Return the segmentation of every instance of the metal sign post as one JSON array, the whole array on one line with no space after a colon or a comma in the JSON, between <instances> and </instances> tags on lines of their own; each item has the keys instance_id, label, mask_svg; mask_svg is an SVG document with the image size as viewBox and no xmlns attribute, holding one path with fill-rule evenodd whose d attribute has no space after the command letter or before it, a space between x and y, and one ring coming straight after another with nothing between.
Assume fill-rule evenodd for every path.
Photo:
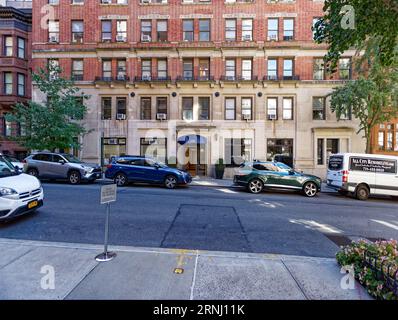
<instances>
[{"instance_id":1,"label":"metal sign post","mask_svg":"<svg viewBox=\"0 0 398 320\"><path fill-rule=\"evenodd\" d=\"M116 255L116 253L112 252L108 252L108 245L109 225L110 207L110 203L116 201L117 184L112 184L110 185L105 185L101 187L101 204L105 204L107 205L106 212L105 231L104 248L104 252L96 256L96 261L103 262L112 260Z\"/></svg>"}]
</instances>

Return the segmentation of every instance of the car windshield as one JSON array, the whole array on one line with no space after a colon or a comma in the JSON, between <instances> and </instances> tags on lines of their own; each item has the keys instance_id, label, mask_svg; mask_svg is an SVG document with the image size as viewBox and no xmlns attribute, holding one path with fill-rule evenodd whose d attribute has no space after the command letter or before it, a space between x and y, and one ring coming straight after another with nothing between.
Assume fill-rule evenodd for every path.
<instances>
[{"instance_id":1,"label":"car windshield","mask_svg":"<svg viewBox=\"0 0 398 320\"><path fill-rule=\"evenodd\" d=\"M8 156L4 156L4 158L10 162L21 162L19 160L13 157Z\"/></svg>"},{"instance_id":2,"label":"car windshield","mask_svg":"<svg viewBox=\"0 0 398 320\"><path fill-rule=\"evenodd\" d=\"M83 162L74 156L69 154L63 154L63 156L68 162L73 163L81 163Z\"/></svg>"},{"instance_id":3,"label":"car windshield","mask_svg":"<svg viewBox=\"0 0 398 320\"><path fill-rule=\"evenodd\" d=\"M18 174L17 170L15 168L5 157L1 156L0 157L0 178L5 177L6 177Z\"/></svg>"},{"instance_id":4,"label":"car windshield","mask_svg":"<svg viewBox=\"0 0 398 320\"><path fill-rule=\"evenodd\" d=\"M277 162L276 165L277 167L283 170L288 170L288 171L292 170L292 168L285 164L280 162Z\"/></svg>"}]
</instances>

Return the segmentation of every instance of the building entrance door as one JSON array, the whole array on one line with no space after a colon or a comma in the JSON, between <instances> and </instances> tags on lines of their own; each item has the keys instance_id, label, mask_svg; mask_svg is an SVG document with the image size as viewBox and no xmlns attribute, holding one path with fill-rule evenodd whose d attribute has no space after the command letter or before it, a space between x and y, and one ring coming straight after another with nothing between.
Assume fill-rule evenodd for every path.
<instances>
[{"instance_id":1,"label":"building entrance door","mask_svg":"<svg viewBox=\"0 0 398 320\"><path fill-rule=\"evenodd\" d=\"M184 159L178 159L178 162L184 164L184 170L188 171L191 175L196 176L205 176L207 173L207 149L206 138L198 135L186 135L188 136L183 136L178 139L179 148L183 148L183 152L178 152L178 155L184 157Z\"/></svg>"}]
</instances>

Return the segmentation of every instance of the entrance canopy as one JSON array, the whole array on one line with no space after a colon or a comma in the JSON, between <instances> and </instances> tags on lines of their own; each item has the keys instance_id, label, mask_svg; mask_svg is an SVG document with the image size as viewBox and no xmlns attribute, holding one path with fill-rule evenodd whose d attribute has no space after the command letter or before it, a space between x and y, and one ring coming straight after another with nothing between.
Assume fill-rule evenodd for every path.
<instances>
[{"instance_id":1,"label":"entrance canopy","mask_svg":"<svg viewBox=\"0 0 398 320\"><path fill-rule=\"evenodd\" d=\"M190 135L186 135L178 138L177 142L182 145L187 144L205 144L207 143L207 139L204 137L199 135L195 135L194 134Z\"/></svg>"}]
</instances>

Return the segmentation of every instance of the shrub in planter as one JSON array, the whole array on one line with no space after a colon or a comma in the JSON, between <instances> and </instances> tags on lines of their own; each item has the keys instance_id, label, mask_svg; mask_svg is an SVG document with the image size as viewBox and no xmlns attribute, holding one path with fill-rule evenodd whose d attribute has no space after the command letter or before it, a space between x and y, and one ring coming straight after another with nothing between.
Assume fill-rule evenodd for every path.
<instances>
[{"instance_id":1,"label":"shrub in planter","mask_svg":"<svg viewBox=\"0 0 398 320\"><path fill-rule=\"evenodd\" d=\"M398 293L393 291L394 285L394 281L398 281L397 277L398 273L398 245L396 240L384 241L378 241L374 243L369 243L361 239L360 241L351 243L350 245L342 247L340 251L336 255L336 259L341 266L353 265L354 269L355 277L361 284L365 286L368 292L377 299L390 300L398 300Z\"/></svg>"},{"instance_id":2,"label":"shrub in planter","mask_svg":"<svg viewBox=\"0 0 398 320\"><path fill-rule=\"evenodd\" d=\"M225 169L225 165L222 158L219 158L215 166L216 179L223 179L223 177Z\"/></svg>"}]
</instances>

